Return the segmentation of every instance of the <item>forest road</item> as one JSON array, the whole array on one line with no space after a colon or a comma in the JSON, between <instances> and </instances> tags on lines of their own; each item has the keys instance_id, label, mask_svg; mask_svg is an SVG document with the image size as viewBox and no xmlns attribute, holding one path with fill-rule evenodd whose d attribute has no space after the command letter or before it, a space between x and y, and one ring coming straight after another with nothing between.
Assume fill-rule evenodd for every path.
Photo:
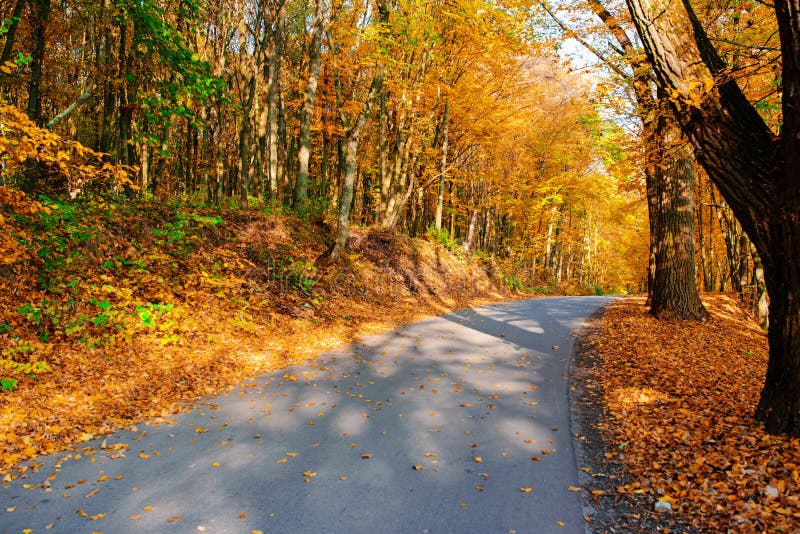
<instances>
[{"instance_id":1,"label":"forest road","mask_svg":"<svg viewBox=\"0 0 800 534\"><path fill-rule=\"evenodd\" d=\"M516 301L465 310L410 325L325 354L313 365L297 366L247 382L229 393L197 404L191 411L158 423L152 422L86 443L88 450L56 463L64 454L40 459L39 471L1 486L0 533L42 532L123 534L128 533L270 533L586 533L581 493L568 490L579 483L570 427L568 370L575 336L587 317L611 300L607 297L571 297Z\"/></svg>"}]
</instances>

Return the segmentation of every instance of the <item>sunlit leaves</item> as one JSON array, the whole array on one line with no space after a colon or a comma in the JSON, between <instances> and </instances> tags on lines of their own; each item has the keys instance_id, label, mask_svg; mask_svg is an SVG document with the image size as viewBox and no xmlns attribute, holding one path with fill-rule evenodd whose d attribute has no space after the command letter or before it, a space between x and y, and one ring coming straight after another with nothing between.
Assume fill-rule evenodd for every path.
<instances>
[{"instance_id":1,"label":"sunlit leaves","mask_svg":"<svg viewBox=\"0 0 800 534\"><path fill-rule=\"evenodd\" d=\"M75 141L64 138L54 132L37 126L17 107L0 102L0 151L3 155L5 163L2 173L6 174L13 170L18 170L21 165L30 159L38 161L64 177L70 185L67 193L74 194L93 182L103 183L108 187L135 187L131 179L133 169L127 166L115 165L103 161L103 155Z\"/></svg>"},{"instance_id":2,"label":"sunlit leaves","mask_svg":"<svg viewBox=\"0 0 800 534\"><path fill-rule=\"evenodd\" d=\"M624 444L624 465L635 477L635 482L614 488L616 494L635 496L647 495L670 502L673 510L702 518L703 526L717 531L754 529L764 517L769 517L771 526L781 525L786 532L796 530L798 509L794 500L779 492L770 498L764 493L767 486L783 483L786 488L800 480L797 440L767 435L749 419L761 387L760 379L766 368L767 340L749 315L728 297L705 297L704 302L713 317L707 324L667 323L653 320L640 313L642 303L638 299L615 305L606 315L602 325L604 336L594 342L603 362L603 372L592 379L604 383L606 404L613 414L625 413L625 417L616 417L614 428L602 423L613 443ZM594 498L602 498L607 489L593 488L590 492ZM618 451L605 451L606 458L622 458ZM720 376L736 376L735 380L719 381Z\"/></svg>"}]
</instances>

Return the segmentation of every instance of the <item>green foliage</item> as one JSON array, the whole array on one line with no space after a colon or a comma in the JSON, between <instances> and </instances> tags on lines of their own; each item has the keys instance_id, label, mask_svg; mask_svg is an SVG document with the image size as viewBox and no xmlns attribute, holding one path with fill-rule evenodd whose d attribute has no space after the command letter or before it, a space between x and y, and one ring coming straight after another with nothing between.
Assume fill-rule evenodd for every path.
<instances>
[{"instance_id":1,"label":"green foliage","mask_svg":"<svg viewBox=\"0 0 800 534\"><path fill-rule=\"evenodd\" d=\"M304 206L294 210L297 217L306 222L311 221L320 221L324 220L325 216L331 208L330 200L323 197L314 197L307 200Z\"/></svg>"},{"instance_id":2,"label":"green foliage","mask_svg":"<svg viewBox=\"0 0 800 534\"><path fill-rule=\"evenodd\" d=\"M33 361L22 363L6 358L2 358L0 361L0 367L2 367L9 371L25 375L31 378L38 374L52 371L52 369L47 362L35 360Z\"/></svg>"},{"instance_id":3,"label":"green foliage","mask_svg":"<svg viewBox=\"0 0 800 534\"><path fill-rule=\"evenodd\" d=\"M16 219L31 229L31 233L34 237L29 241L20 241L21 245L35 254L42 261L36 278L41 288L52 293L62 293L74 288L76 283L70 274L82 271L86 258L82 250L87 248L91 242L97 240L98 230L83 223L89 219L89 212L93 207L91 203L78 200L68 202L51 199L42 195L41 202L49 207L48 211L43 211L28 218L16 215Z\"/></svg>"},{"instance_id":4,"label":"green foliage","mask_svg":"<svg viewBox=\"0 0 800 534\"><path fill-rule=\"evenodd\" d=\"M506 275L503 277L503 281L506 287L511 291L521 291L524 286L522 282L517 278L511 275Z\"/></svg>"},{"instance_id":5,"label":"green foliage","mask_svg":"<svg viewBox=\"0 0 800 534\"><path fill-rule=\"evenodd\" d=\"M17 380L12 378L2 378L0 381L0 390L5 391L13 391L17 386Z\"/></svg>"},{"instance_id":6,"label":"green foliage","mask_svg":"<svg viewBox=\"0 0 800 534\"><path fill-rule=\"evenodd\" d=\"M449 232L445 229L436 230L435 225L430 225L426 230L425 235L426 239L431 242L442 245L449 250L453 251L458 248L457 243L449 234Z\"/></svg>"},{"instance_id":7,"label":"green foliage","mask_svg":"<svg viewBox=\"0 0 800 534\"><path fill-rule=\"evenodd\" d=\"M0 21L0 36L4 35L9 31L9 27L16 24L20 21L20 17L14 17Z\"/></svg>"},{"instance_id":8,"label":"green foliage","mask_svg":"<svg viewBox=\"0 0 800 534\"><path fill-rule=\"evenodd\" d=\"M27 320L31 324L37 327L37 331L40 341L45 342L49 339L53 326L58 323L58 313L56 304L48 299L44 299L37 305L30 302L26 302L18 308L17 313Z\"/></svg>"},{"instance_id":9,"label":"green foliage","mask_svg":"<svg viewBox=\"0 0 800 534\"><path fill-rule=\"evenodd\" d=\"M175 216L175 222L167 222L160 228L152 230L152 234L162 239L157 240L157 244L167 247L177 252L179 256L187 257L193 249L193 241L197 239L196 230L200 227L205 227L214 226L222 222L221 217L213 217L181 212L177 212Z\"/></svg>"},{"instance_id":10,"label":"green foliage","mask_svg":"<svg viewBox=\"0 0 800 534\"><path fill-rule=\"evenodd\" d=\"M594 294L597 296L603 296L605 293L603 287L600 285L596 285L594 289Z\"/></svg>"},{"instance_id":11,"label":"green foliage","mask_svg":"<svg viewBox=\"0 0 800 534\"><path fill-rule=\"evenodd\" d=\"M170 23L163 7L153 0L114 0L121 18L132 20L137 28L132 48L139 54L149 56L150 61L159 61L171 74L167 79L155 78L148 81L153 89L137 94L143 119L150 127L142 129L141 140L157 146L158 141L151 133L171 124L176 117L184 118L196 126L202 125L198 109L213 99L224 100L227 90L225 81L213 75L210 64L193 51L190 44L193 37ZM200 4L193 0L180 2L179 18L187 29L198 23L201 16ZM125 74L127 81L135 81L135 74L129 72Z\"/></svg>"},{"instance_id":12,"label":"green foliage","mask_svg":"<svg viewBox=\"0 0 800 534\"><path fill-rule=\"evenodd\" d=\"M131 260L117 256L115 256L109 260L105 260L100 264L103 268L114 271L119 270L124 267L134 267L133 272L139 272L148 273L147 266L147 262L140 260Z\"/></svg>"},{"instance_id":13,"label":"green foliage","mask_svg":"<svg viewBox=\"0 0 800 534\"><path fill-rule=\"evenodd\" d=\"M136 314L144 326L148 328L155 328L157 324L157 318L165 316L175 308L171 303L155 303L147 302L145 305L136 305Z\"/></svg>"},{"instance_id":14,"label":"green foliage","mask_svg":"<svg viewBox=\"0 0 800 534\"><path fill-rule=\"evenodd\" d=\"M275 257L270 250L248 246L246 252L251 260L263 266L271 278L277 282L285 290L294 290L310 296L317 281L316 274L318 269L310 260L303 258L296 260L289 255Z\"/></svg>"},{"instance_id":15,"label":"green foliage","mask_svg":"<svg viewBox=\"0 0 800 534\"><path fill-rule=\"evenodd\" d=\"M317 280L313 276L317 269L310 261L306 260L300 261L292 261L284 271L284 275L293 288L309 296Z\"/></svg>"},{"instance_id":16,"label":"green foliage","mask_svg":"<svg viewBox=\"0 0 800 534\"><path fill-rule=\"evenodd\" d=\"M114 309L113 305L104 299L91 298L88 303L98 310L93 316L81 314L72 319L60 320L66 323L64 334L68 337L77 339L77 341L91 348L113 345L117 342L117 333L124 328L120 311Z\"/></svg>"}]
</instances>

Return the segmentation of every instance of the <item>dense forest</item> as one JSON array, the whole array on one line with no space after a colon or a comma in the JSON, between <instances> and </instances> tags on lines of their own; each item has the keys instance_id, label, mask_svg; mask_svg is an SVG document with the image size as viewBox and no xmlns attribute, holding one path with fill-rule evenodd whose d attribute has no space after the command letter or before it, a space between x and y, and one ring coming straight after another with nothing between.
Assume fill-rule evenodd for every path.
<instances>
[{"instance_id":1,"label":"dense forest","mask_svg":"<svg viewBox=\"0 0 800 534\"><path fill-rule=\"evenodd\" d=\"M232 3L88 2L84 4L19 1L5 5L3 64L4 186L55 196L119 192L129 198L167 200L277 212L313 213L328 218L341 235L349 225L375 226L500 258L512 286L561 285L571 291L641 291L647 234L641 179L630 154L631 135L605 113L590 82L559 63L553 33L535 26L537 11L529 5L493 5L480 2L432 3L246 2ZM95 173L85 170L90 160L100 169ZM13 142L27 135L28 145ZM24 121L23 112L39 129Z\"/></svg>"}]
</instances>

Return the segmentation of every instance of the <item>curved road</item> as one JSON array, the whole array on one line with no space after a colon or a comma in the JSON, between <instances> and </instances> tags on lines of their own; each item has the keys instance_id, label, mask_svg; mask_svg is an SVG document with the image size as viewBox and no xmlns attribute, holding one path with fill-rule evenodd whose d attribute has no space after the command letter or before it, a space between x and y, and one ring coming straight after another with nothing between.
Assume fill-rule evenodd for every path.
<instances>
[{"instance_id":1,"label":"curved road","mask_svg":"<svg viewBox=\"0 0 800 534\"><path fill-rule=\"evenodd\" d=\"M578 473L571 439L567 376L574 334L591 314L611 299L600 296L519 301L466 310L414 324L327 354L314 366L296 367L252 380L229 394L199 403L193 411L87 443L94 448L75 458L47 457L39 471L0 487L0 533L40 532L89 533L249 533L253 531L292 533L585 533L581 494L567 489L578 484Z\"/></svg>"}]
</instances>

